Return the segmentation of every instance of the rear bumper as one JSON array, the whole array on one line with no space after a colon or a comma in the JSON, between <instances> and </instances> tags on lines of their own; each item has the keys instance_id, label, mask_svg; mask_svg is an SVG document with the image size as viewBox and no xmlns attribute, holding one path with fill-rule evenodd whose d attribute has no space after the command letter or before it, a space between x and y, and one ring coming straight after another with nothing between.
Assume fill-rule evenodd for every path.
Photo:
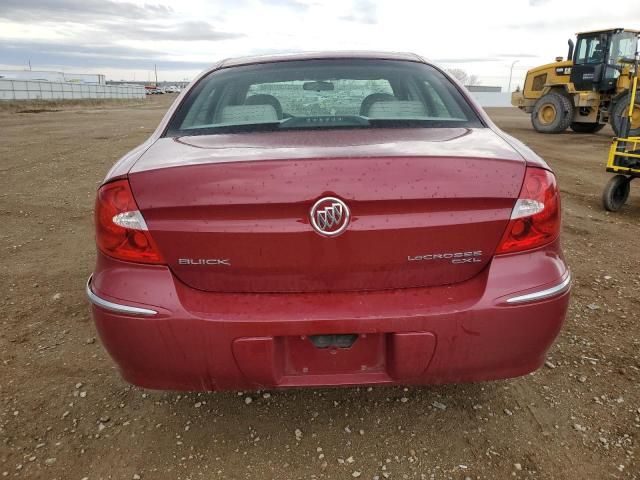
<instances>
[{"instance_id":1,"label":"rear bumper","mask_svg":"<svg viewBox=\"0 0 640 480\"><path fill-rule=\"evenodd\" d=\"M179 282L166 267L131 265L99 255L96 272L87 286L99 335L127 381L148 388L179 390L211 390L367 384L415 384L469 382L519 376L538 369L563 323L569 300L570 277L556 244L534 252L494 258L489 267L469 281L449 286L382 291L299 294L240 294L200 292ZM309 335L359 334L352 347L318 349L308 340Z\"/></svg>"}]
</instances>

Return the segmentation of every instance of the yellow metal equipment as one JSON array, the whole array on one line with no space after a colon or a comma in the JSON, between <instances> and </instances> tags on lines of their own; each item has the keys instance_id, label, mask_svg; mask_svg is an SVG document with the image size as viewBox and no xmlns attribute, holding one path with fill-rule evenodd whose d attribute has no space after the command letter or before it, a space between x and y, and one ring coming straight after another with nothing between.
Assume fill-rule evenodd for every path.
<instances>
[{"instance_id":1,"label":"yellow metal equipment","mask_svg":"<svg viewBox=\"0 0 640 480\"><path fill-rule=\"evenodd\" d=\"M530 115L534 129L542 133L561 133L569 127L577 133L595 133L610 123L616 135L621 136L623 120L628 112L632 97L633 59L638 49L639 31L619 28L606 30L578 33L574 50L574 42L569 39L569 50L566 61L558 57L555 62L528 70L522 91L512 92L512 104ZM630 134L640 136L640 96L635 96L636 107L630 122Z\"/></svg>"},{"instance_id":2,"label":"yellow metal equipment","mask_svg":"<svg viewBox=\"0 0 640 480\"><path fill-rule=\"evenodd\" d=\"M607 165L607 171L616 174L608 183L603 193L603 205L606 210L617 211L626 203L630 190L630 183L635 178L640 177L640 136L631 135L633 123L640 111L636 104L638 93L638 78L640 74L639 70L638 53L636 53L633 71L634 73L631 91L631 101L625 118L621 125L622 129L621 136L613 139L609 154Z\"/></svg>"}]
</instances>

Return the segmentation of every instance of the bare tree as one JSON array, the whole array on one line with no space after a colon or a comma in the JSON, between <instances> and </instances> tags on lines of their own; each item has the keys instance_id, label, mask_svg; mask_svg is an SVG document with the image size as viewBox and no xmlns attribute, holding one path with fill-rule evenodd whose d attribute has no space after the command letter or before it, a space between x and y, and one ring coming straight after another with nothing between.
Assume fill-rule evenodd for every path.
<instances>
[{"instance_id":1,"label":"bare tree","mask_svg":"<svg viewBox=\"0 0 640 480\"><path fill-rule=\"evenodd\" d=\"M450 69L447 69L447 72L454 77L464 85L469 86L479 85L480 81L479 77L475 75L469 75L465 70L454 68Z\"/></svg>"},{"instance_id":2,"label":"bare tree","mask_svg":"<svg viewBox=\"0 0 640 480\"><path fill-rule=\"evenodd\" d=\"M479 76L471 74L473 75L469 75L467 82L465 85L467 86L471 86L480 85L480 81Z\"/></svg>"},{"instance_id":3,"label":"bare tree","mask_svg":"<svg viewBox=\"0 0 640 480\"><path fill-rule=\"evenodd\" d=\"M468 74L464 70L455 68L451 68L453 69L447 69L446 71L455 78L463 84L466 84L466 82L468 78Z\"/></svg>"}]
</instances>

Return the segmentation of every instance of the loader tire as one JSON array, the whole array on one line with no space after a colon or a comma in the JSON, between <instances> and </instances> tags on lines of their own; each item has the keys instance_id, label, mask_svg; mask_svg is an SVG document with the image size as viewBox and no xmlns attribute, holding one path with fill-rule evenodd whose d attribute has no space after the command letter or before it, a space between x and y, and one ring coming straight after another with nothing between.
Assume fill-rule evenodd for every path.
<instances>
[{"instance_id":1,"label":"loader tire","mask_svg":"<svg viewBox=\"0 0 640 480\"><path fill-rule=\"evenodd\" d=\"M628 92L618 99L611 109L610 122L616 136L620 137L624 136L624 132L622 132L624 116L625 118L628 114L628 110L630 103L631 96L630 92ZM629 136L640 136L640 92L636 92L636 96L634 109Z\"/></svg>"},{"instance_id":2,"label":"loader tire","mask_svg":"<svg viewBox=\"0 0 640 480\"><path fill-rule=\"evenodd\" d=\"M560 133L566 130L572 122L574 115L574 107L570 100L565 96L558 93L552 92L543 96L535 103L531 117L532 124L535 130L541 133Z\"/></svg>"},{"instance_id":3,"label":"loader tire","mask_svg":"<svg viewBox=\"0 0 640 480\"><path fill-rule=\"evenodd\" d=\"M593 123L586 123L572 122L570 127L574 132L579 133L595 133L603 129L607 124Z\"/></svg>"}]
</instances>

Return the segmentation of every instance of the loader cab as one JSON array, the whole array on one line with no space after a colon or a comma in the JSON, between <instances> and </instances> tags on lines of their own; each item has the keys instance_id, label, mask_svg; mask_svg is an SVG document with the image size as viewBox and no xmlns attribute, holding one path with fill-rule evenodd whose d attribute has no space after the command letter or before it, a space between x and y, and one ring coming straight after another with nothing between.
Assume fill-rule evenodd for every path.
<instances>
[{"instance_id":1,"label":"loader cab","mask_svg":"<svg viewBox=\"0 0 640 480\"><path fill-rule=\"evenodd\" d=\"M621 74L623 65L621 59L626 58L634 58L638 45L638 32L621 29L582 33L578 34L573 60L573 65L571 73L571 80L577 91L615 92L618 78Z\"/></svg>"}]
</instances>

